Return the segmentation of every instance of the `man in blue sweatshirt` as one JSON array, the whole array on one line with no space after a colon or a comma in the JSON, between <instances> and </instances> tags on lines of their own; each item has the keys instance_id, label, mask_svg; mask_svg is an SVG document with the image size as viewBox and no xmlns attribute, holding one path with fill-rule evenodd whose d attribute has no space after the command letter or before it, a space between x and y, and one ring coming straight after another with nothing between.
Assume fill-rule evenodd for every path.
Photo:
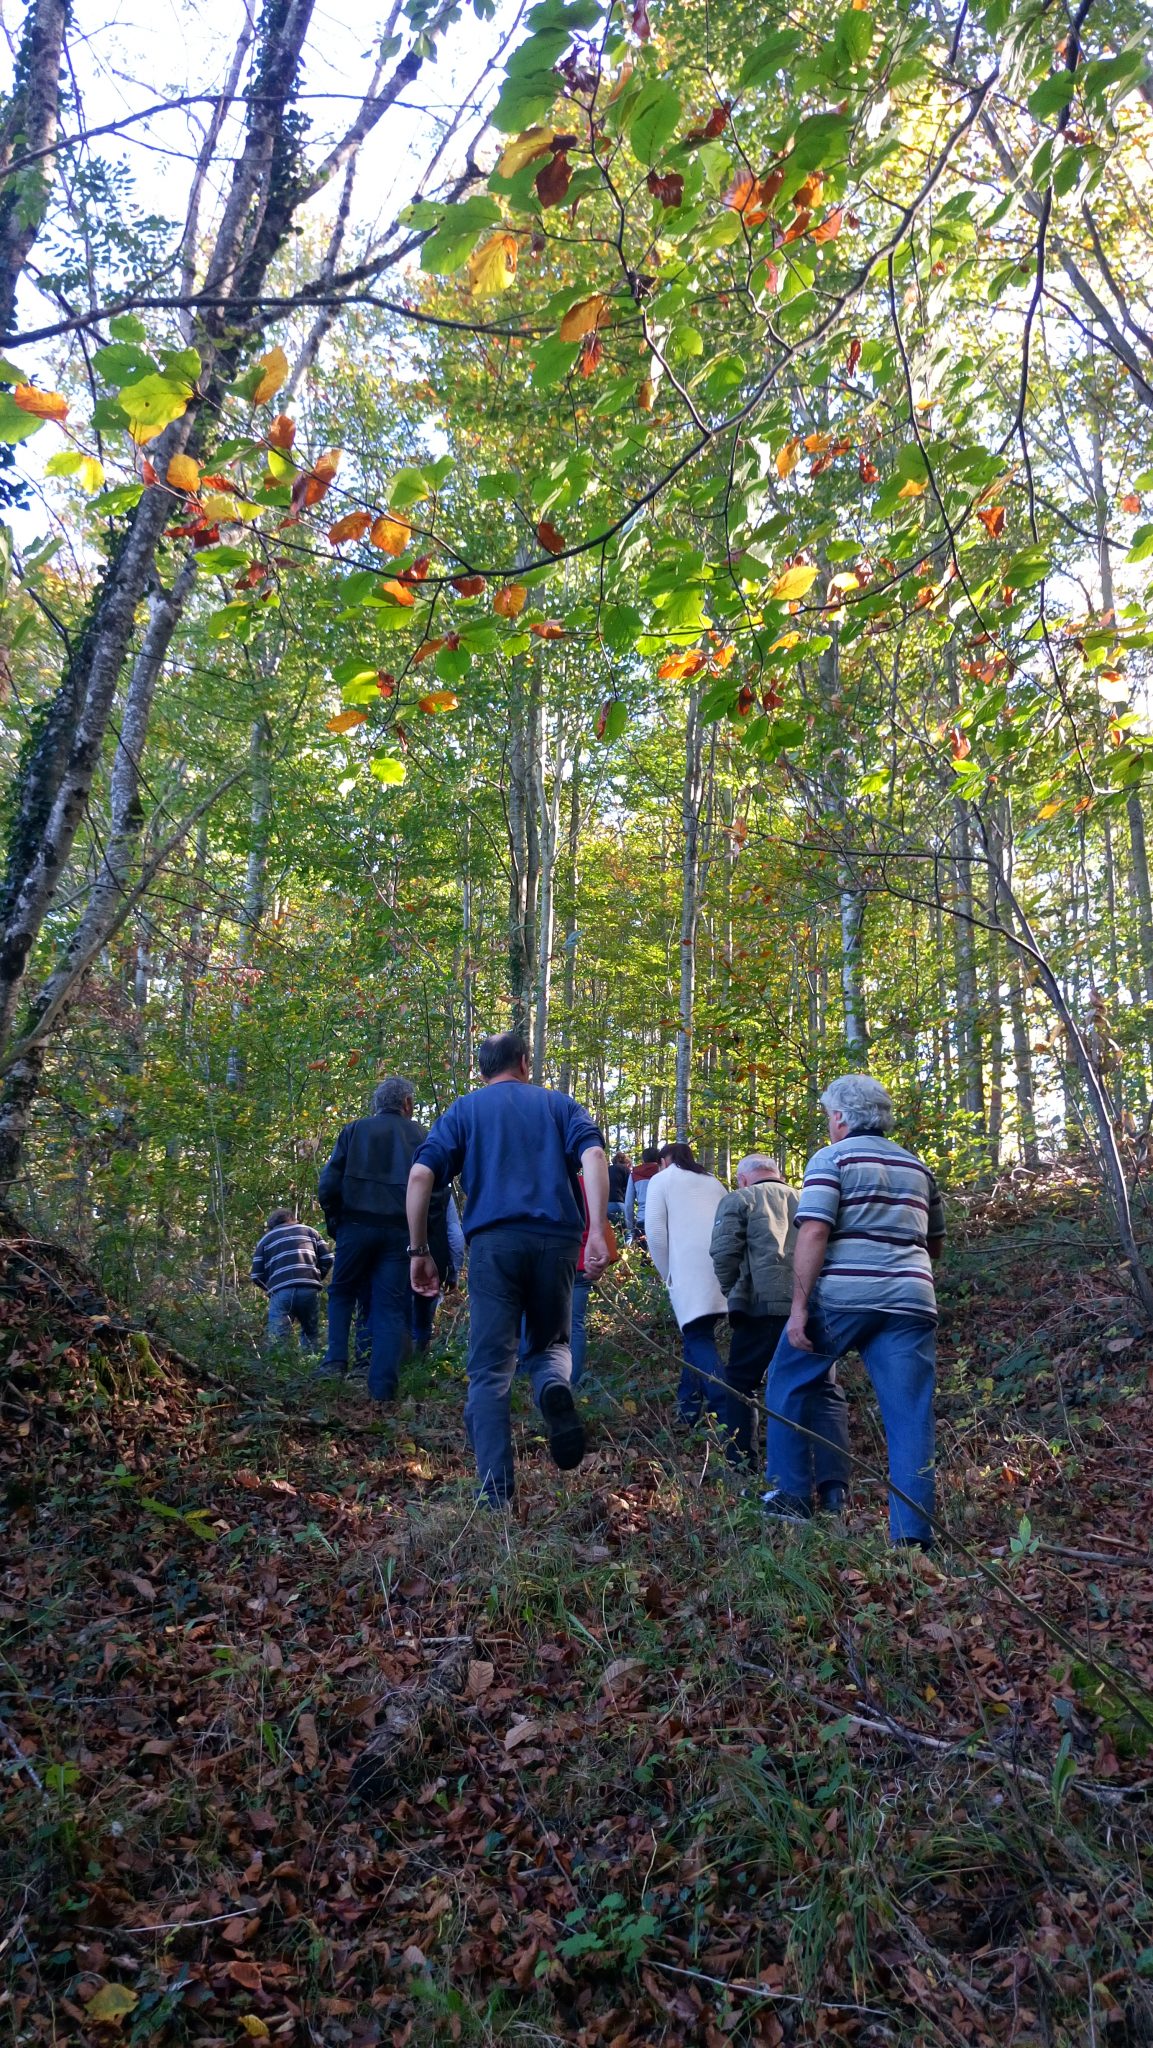
<instances>
[{"instance_id":1,"label":"man in blue sweatshirt","mask_svg":"<svg viewBox=\"0 0 1153 2048\"><path fill-rule=\"evenodd\" d=\"M477 1462L483 1499L493 1506L510 1505L515 1487L509 1396L516 1369L522 1316L527 1336L523 1358L545 1426L552 1458L561 1469L574 1469L583 1459L586 1434L570 1388L572 1291L585 1221L578 1176L583 1173L589 1220L584 1267L594 1282L609 1263L605 1226L609 1172L602 1135L585 1111L571 1096L533 1086L527 1044L512 1032L487 1037L477 1052L483 1087L449 1106L416 1152L409 1178L407 1205L411 1283L415 1293L434 1295L440 1283L427 1239L429 1200L459 1174L467 1193L462 1227L469 1247L470 1336L466 1425Z\"/></svg>"}]
</instances>

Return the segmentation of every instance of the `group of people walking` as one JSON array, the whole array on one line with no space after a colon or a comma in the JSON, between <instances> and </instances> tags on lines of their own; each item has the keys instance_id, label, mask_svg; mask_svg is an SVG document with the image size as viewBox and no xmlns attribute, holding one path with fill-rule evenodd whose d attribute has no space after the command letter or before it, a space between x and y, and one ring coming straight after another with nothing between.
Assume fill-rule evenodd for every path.
<instances>
[{"instance_id":1,"label":"group of people walking","mask_svg":"<svg viewBox=\"0 0 1153 2048\"><path fill-rule=\"evenodd\" d=\"M667 1289L683 1341L677 1413L687 1427L714 1419L733 1465L755 1470L758 1406L764 1406L765 1513L794 1522L845 1505L850 1467L847 1412L836 1360L857 1350L877 1392L888 1447L893 1540L926 1548L932 1541L936 1303L931 1269L945 1238L942 1204L930 1169L892 1139L895 1113L887 1092L868 1076L846 1075L825 1089L829 1142L810 1159L800 1192L788 1187L774 1159L755 1153L740 1161L732 1192L699 1163L686 1143L647 1148L638 1166L608 1155L597 1124L571 1096L534 1085L526 1042L511 1031L484 1039L477 1054L482 1086L450 1105L427 1132L413 1117L413 1084L396 1076L379 1084L370 1114L341 1130L317 1191L336 1249L285 1210L274 1211L254 1255L252 1278L268 1291L270 1336L299 1323L304 1343L316 1344L318 1292L329 1274L328 1342L321 1373L347 1372L353 1317L368 1337L368 1388L376 1400L394 1399L407 1350L427 1344L440 1291L460 1274L467 1246L470 1331L465 1423L485 1504L506 1507L515 1493L510 1387L519 1368L528 1375L555 1464L573 1470L585 1456L585 1426L573 1392L582 1375L587 1298L616 1250L612 1218L645 1243ZM716 1339L723 1317L731 1337L723 1364ZM464 1189L463 1215L455 1207L453 1183Z\"/></svg>"}]
</instances>

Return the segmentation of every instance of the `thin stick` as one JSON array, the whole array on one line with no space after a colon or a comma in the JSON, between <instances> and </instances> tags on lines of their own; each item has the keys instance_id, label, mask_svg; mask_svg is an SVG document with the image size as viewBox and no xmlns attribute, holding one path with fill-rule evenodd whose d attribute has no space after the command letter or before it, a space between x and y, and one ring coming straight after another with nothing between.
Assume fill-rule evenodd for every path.
<instances>
[{"instance_id":1,"label":"thin stick","mask_svg":"<svg viewBox=\"0 0 1153 2048\"><path fill-rule=\"evenodd\" d=\"M0 1720L0 1733L6 1745L18 1763L27 1773L39 1792L43 1794L45 1789L42 1781L30 1760L25 1754L4 1722Z\"/></svg>"}]
</instances>

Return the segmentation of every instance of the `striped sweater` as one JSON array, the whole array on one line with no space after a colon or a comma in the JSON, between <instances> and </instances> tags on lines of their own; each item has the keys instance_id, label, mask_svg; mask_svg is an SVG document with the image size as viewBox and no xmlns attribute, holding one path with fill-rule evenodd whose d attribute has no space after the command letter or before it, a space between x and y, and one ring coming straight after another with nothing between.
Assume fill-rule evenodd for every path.
<instances>
[{"instance_id":1,"label":"striped sweater","mask_svg":"<svg viewBox=\"0 0 1153 2048\"><path fill-rule=\"evenodd\" d=\"M794 1222L817 1221L830 1225L828 1249L812 1302L827 1312L863 1309L936 1317L936 1301L927 1243L945 1235L943 1206L932 1172L912 1153L878 1134L858 1133L819 1150L809 1161Z\"/></svg>"},{"instance_id":2,"label":"striped sweater","mask_svg":"<svg viewBox=\"0 0 1153 2048\"><path fill-rule=\"evenodd\" d=\"M276 1226L265 1233L254 1250L251 1271L252 1281L269 1294L285 1288L320 1288L333 1265L333 1253L316 1230L300 1222L292 1222Z\"/></svg>"}]
</instances>

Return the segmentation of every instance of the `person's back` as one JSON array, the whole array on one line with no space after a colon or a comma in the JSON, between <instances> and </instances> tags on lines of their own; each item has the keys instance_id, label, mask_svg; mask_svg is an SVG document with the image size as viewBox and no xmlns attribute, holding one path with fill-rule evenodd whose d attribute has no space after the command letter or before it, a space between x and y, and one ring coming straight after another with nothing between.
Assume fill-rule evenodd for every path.
<instances>
[{"instance_id":1,"label":"person's back","mask_svg":"<svg viewBox=\"0 0 1153 2048\"><path fill-rule=\"evenodd\" d=\"M333 1254L316 1229L299 1221L289 1209L278 1209L269 1215L266 1229L254 1249L250 1277L268 1296L268 1342L277 1344L288 1338L294 1323L300 1328L302 1349L313 1350L317 1341L319 1292L333 1263Z\"/></svg>"},{"instance_id":2,"label":"person's back","mask_svg":"<svg viewBox=\"0 0 1153 2048\"><path fill-rule=\"evenodd\" d=\"M793 1222L799 1199L797 1192L781 1180L761 1179L727 1193L716 1209L711 1250L715 1271L727 1297L729 1311L787 1317L792 1297Z\"/></svg>"},{"instance_id":3,"label":"person's back","mask_svg":"<svg viewBox=\"0 0 1153 2048\"><path fill-rule=\"evenodd\" d=\"M466 1424L478 1465L482 1499L492 1507L510 1504L515 1486L510 1401L522 1323L525 1331L524 1360L546 1429L551 1456L561 1469L573 1469L584 1456L585 1430L572 1397L571 1317L574 1279L585 1226L585 1202L578 1179L583 1168L589 1221L584 1260L591 1282L607 1264L606 1224L608 1173L601 1133L574 1098L533 1085L527 1044L518 1033L489 1036L478 1050L478 1065L486 1086L448 1106L416 1154L410 1175L408 1205L412 1287L423 1295L433 1291L435 1276L425 1239L430 1196L459 1174L465 1187L464 1233L469 1245L470 1330Z\"/></svg>"},{"instance_id":4,"label":"person's back","mask_svg":"<svg viewBox=\"0 0 1153 2048\"><path fill-rule=\"evenodd\" d=\"M681 1335L685 1363L678 1390L678 1413L682 1423L695 1424L703 1414L717 1413L721 1375L715 1336L717 1322L726 1309L725 1297L718 1284L709 1251L715 1212L726 1191L722 1183L697 1162L689 1144L678 1142L662 1147L662 1168L650 1182L645 1214L646 1239L653 1261L666 1285Z\"/></svg>"},{"instance_id":5,"label":"person's back","mask_svg":"<svg viewBox=\"0 0 1153 2048\"><path fill-rule=\"evenodd\" d=\"M803 1216L831 1220L825 1259L814 1293L814 1304L831 1311L843 1307L863 1307L907 1314L936 1315L936 1300L927 1240L943 1232L935 1180L930 1170L917 1156L884 1134L852 1133L820 1149L807 1163L802 1194Z\"/></svg>"}]
</instances>

